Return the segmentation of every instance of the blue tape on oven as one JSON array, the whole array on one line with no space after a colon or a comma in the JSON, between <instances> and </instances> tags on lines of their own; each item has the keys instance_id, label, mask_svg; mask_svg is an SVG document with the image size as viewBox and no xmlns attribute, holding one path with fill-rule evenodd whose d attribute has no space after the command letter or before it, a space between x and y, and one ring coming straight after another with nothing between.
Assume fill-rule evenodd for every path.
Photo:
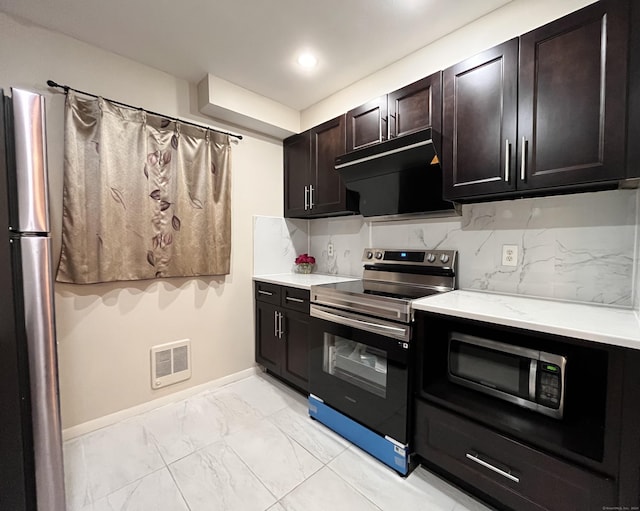
<instances>
[{"instance_id":1,"label":"blue tape on oven","mask_svg":"<svg viewBox=\"0 0 640 511\"><path fill-rule=\"evenodd\" d=\"M401 474L405 475L409 472L409 467L405 449L354 421L318 400L313 396L309 396L308 400L309 406L309 415L376 458Z\"/></svg>"}]
</instances>

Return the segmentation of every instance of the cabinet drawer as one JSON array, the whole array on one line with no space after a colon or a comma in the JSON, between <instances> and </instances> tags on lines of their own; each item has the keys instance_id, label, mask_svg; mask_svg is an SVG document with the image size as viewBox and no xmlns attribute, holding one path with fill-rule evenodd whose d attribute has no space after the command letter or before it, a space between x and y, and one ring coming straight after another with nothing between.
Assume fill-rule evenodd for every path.
<instances>
[{"instance_id":1,"label":"cabinet drawer","mask_svg":"<svg viewBox=\"0 0 640 511\"><path fill-rule=\"evenodd\" d=\"M309 314L309 306L310 292L307 290L289 287L283 287L281 295L281 305L286 308Z\"/></svg>"},{"instance_id":2,"label":"cabinet drawer","mask_svg":"<svg viewBox=\"0 0 640 511\"><path fill-rule=\"evenodd\" d=\"M602 477L521 444L461 417L440 409L418 400L416 404L416 421L415 438L416 450L424 459L470 485L482 493L518 511L569 511L602 510L605 506L616 506L615 487L613 480Z\"/></svg>"},{"instance_id":3,"label":"cabinet drawer","mask_svg":"<svg viewBox=\"0 0 640 511\"><path fill-rule=\"evenodd\" d=\"M255 299L259 301L280 305L281 297L281 286L275 284L260 282L255 282Z\"/></svg>"}]
</instances>

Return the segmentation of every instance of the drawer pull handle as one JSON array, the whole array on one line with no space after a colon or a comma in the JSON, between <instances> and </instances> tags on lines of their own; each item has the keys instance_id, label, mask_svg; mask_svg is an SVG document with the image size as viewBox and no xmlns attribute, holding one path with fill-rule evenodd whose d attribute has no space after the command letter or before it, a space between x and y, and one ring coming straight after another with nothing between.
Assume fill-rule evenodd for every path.
<instances>
[{"instance_id":1,"label":"drawer pull handle","mask_svg":"<svg viewBox=\"0 0 640 511\"><path fill-rule=\"evenodd\" d=\"M273 296L273 293L268 291L260 290L258 290L258 293L262 295L271 296Z\"/></svg>"},{"instance_id":2,"label":"drawer pull handle","mask_svg":"<svg viewBox=\"0 0 640 511\"><path fill-rule=\"evenodd\" d=\"M297 303L304 303L305 300L288 296L284 298L286 299L284 300L289 301Z\"/></svg>"},{"instance_id":3,"label":"drawer pull handle","mask_svg":"<svg viewBox=\"0 0 640 511\"><path fill-rule=\"evenodd\" d=\"M520 479L514 476L510 473L500 469L492 465L481 459L475 454L466 453L466 458L494 472L499 474L508 479L517 483L519 483Z\"/></svg>"}]
</instances>

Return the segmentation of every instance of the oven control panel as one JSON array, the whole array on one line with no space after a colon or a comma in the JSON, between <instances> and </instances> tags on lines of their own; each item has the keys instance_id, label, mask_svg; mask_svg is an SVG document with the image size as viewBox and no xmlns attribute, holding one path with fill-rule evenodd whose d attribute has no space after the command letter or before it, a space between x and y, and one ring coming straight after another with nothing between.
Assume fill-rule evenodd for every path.
<instances>
[{"instance_id":1,"label":"oven control panel","mask_svg":"<svg viewBox=\"0 0 640 511\"><path fill-rule=\"evenodd\" d=\"M362 259L365 263L374 264L405 264L431 266L445 268L454 268L457 256L457 251L453 250L405 250L391 249L365 248Z\"/></svg>"}]
</instances>

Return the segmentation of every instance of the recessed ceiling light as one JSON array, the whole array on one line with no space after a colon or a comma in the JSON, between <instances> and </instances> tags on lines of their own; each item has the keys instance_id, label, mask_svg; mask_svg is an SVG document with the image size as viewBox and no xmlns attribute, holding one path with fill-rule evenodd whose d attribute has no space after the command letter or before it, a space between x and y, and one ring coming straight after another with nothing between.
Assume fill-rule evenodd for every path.
<instances>
[{"instance_id":1,"label":"recessed ceiling light","mask_svg":"<svg viewBox=\"0 0 640 511\"><path fill-rule=\"evenodd\" d=\"M317 58L312 54L308 52L304 52L299 55L297 59L298 64L302 67L306 69L310 69L315 67L318 62Z\"/></svg>"}]
</instances>

